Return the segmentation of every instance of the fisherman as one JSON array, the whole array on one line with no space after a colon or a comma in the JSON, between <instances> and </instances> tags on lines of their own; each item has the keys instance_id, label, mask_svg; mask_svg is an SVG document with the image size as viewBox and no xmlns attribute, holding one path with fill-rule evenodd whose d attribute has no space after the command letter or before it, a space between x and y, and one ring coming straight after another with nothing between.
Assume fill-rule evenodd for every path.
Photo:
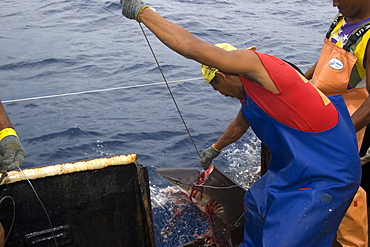
<instances>
[{"instance_id":1,"label":"fisherman","mask_svg":"<svg viewBox=\"0 0 370 247\"><path fill-rule=\"evenodd\" d=\"M16 132L11 123L0 100L0 173L6 174L6 172L16 168L20 166L24 160L25 154L25 150L20 142Z\"/></svg>"},{"instance_id":2,"label":"fisherman","mask_svg":"<svg viewBox=\"0 0 370 247\"><path fill-rule=\"evenodd\" d=\"M342 94L344 98L352 119L356 131L359 151L363 142L365 128L370 122L370 99L368 91L370 87L370 73L367 69L370 65L370 49L368 44L370 36L370 1L366 0L333 0L333 6L338 8L339 12L335 17L326 35L319 59L305 74L306 78L311 79L313 84L328 96L333 95ZM368 228L366 192L360 187L343 220L338 230L337 237L338 242L344 246L354 246L363 247L368 246ZM368 174L363 172L364 177L368 179ZM369 182L363 180L365 185ZM368 139L364 144L370 142Z\"/></svg>"},{"instance_id":3,"label":"fisherman","mask_svg":"<svg viewBox=\"0 0 370 247\"><path fill-rule=\"evenodd\" d=\"M202 63L202 71L207 83L222 94L238 99L241 103L241 109L218 141L204 152L201 162L205 169L212 163L212 159L225 147L239 139L250 126L256 134L270 149L272 153L267 173L252 186L245 195L244 206L244 238L242 247L261 246L331 246L338 226L359 186L361 169L353 125L341 95L329 98L318 90L291 66L281 59L249 49L237 49L227 43L212 45L197 38L185 29L165 19L140 0L121 0L123 16L141 22L155 34L158 39L171 49L185 57Z\"/></svg>"}]
</instances>

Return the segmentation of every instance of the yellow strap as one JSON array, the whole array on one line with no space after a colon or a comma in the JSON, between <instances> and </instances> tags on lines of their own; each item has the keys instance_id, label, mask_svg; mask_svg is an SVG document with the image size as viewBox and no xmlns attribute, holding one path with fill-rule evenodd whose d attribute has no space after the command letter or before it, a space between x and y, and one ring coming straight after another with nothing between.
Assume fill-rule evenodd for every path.
<instances>
[{"instance_id":1,"label":"yellow strap","mask_svg":"<svg viewBox=\"0 0 370 247\"><path fill-rule=\"evenodd\" d=\"M11 135L18 137L15 130L12 128L6 128L0 131L0 141L4 138Z\"/></svg>"},{"instance_id":2,"label":"yellow strap","mask_svg":"<svg viewBox=\"0 0 370 247\"><path fill-rule=\"evenodd\" d=\"M147 6L145 6L138 12L137 17L137 21L140 22L140 15L144 9L149 8L153 10L155 13L155 10L149 6L145 5Z\"/></svg>"},{"instance_id":3,"label":"yellow strap","mask_svg":"<svg viewBox=\"0 0 370 247\"><path fill-rule=\"evenodd\" d=\"M219 152L223 151L221 150L223 149L220 150L215 147L215 144L212 144L213 149Z\"/></svg>"}]
</instances>

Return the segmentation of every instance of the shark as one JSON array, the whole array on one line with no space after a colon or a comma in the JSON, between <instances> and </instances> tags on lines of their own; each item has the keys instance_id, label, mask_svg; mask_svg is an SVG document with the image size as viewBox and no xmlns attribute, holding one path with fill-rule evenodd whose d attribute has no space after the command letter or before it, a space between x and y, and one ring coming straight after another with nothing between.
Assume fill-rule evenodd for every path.
<instances>
[{"instance_id":1,"label":"shark","mask_svg":"<svg viewBox=\"0 0 370 247\"><path fill-rule=\"evenodd\" d=\"M243 228L244 224L243 211L243 203L246 190L239 185L212 164L208 169L201 172L198 168L157 168L156 171L159 175L171 183L176 187L193 203L203 212L209 221L210 225L206 233L193 241L176 247L180 247L232 247L239 246L243 240Z\"/></svg>"}]
</instances>

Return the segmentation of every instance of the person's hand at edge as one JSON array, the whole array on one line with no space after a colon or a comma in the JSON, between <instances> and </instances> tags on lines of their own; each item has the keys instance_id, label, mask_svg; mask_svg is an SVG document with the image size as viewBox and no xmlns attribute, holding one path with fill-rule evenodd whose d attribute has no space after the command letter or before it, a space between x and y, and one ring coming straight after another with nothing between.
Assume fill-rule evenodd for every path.
<instances>
[{"instance_id":1,"label":"person's hand at edge","mask_svg":"<svg viewBox=\"0 0 370 247\"><path fill-rule=\"evenodd\" d=\"M10 128L7 128L0 131L0 172L4 172L9 171L18 167L22 164L26 153L16 134L15 130Z\"/></svg>"}]
</instances>

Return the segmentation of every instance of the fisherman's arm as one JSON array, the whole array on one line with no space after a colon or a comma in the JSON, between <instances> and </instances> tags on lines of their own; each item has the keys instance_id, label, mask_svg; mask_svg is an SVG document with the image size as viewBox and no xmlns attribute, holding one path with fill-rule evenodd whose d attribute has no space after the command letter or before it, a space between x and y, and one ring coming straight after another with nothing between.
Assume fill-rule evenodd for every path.
<instances>
[{"instance_id":1,"label":"fisherman's arm","mask_svg":"<svg viewBox=\"0 0 370 247\"><path fill-rule=\"evenodd\" d=\"M13 128L13 127L9 119L1 102L0 103L0 131L6 128Z\"/></svg>"},{"instance_id":2,"label":"fisherman's arm","mask_svg":"<svg viewBox=\"0 0 370 247\"><path fill-rule=\"evenodd\" d=\"M355 127L356 132L360 130L369 124L370 124L370 96L367 97L367 98L361 106L356 110L352 116L352 120ZM366 83L368 92L370 93L370 54L369 41L368 43L366 53L366 63L365 61L366 67Z\"/></svg>"},{"instance_id":3,"label":"fisherman's arm","mask_svg":"<svg viewBox=\"0 0 370 247\"><path fill-rule=\"evenodd\" d=\"M316 68L317 62L306 71L304 75L308 80L311 80L313 76L314 72Z\"/></svg>"},{"instance_id":4,"label":"fisherman's arm","mask_svg":"<svg viewBox=\"0 0 370 247\"><path fill-rule=\"evenodd\" d=\"M370 122L370 96L368 96L366 100L364 102L356 111L352 116L352 119L356 132L367 126Z\"/></svg>"},{"instance_id":5,"label":"fisherman's arm","mask_svg":"<svg viewBox=\"0 0 370 247\"><path fill-rule=\"evenodd\" d=\"M215 144L215 148L219 150L221 150L230 144L234 143L235 142L241 138L245 133L249 127L249 123L248 122L244 116L241 111L239 111L237 116L229 125L223 134L218 140Z\"/></svg>"},{"instance_id":6,"label":"fisherman's arm","mask_svg":"<svg viewBox=\"0 0 370 247\"><path fill-rule=\"evenodd\" d=\"M0 172L5 172L13 169L21 165L24 159L25 152L18 138L17 134L12 125L9 119L1 102L0 103Z\"/></svg>"},{"instance_id":7,"label":"fisherman's arm","mask_svg":"<svg viewBox=\"0 0 370 247\"><path fill-rule=\"evenodd\" d=\"M212 163L213 159L217 157L220 153L226 146L235 142L241 138L245 133L249 127L249 123L243 115L240 110L237 116L229 125L223 134L218 140L217 142L210 147L204 150L201 154L200 159L200 163L203 168L208 169Z\"/></svg>"},{"instance_id":8,"label":"fisherman's arm","mask_svg":"<svg viewBox=\"0 0 370 247\"><path fill-rule=\"evenodd\" d=\"M178 53L186 58L194 60L202 64L217 68L222 71L233 74L248 74L255 78L258 78L258 74L263 69L259 59L255 53L249 50L241 50L227 51L201 40L185 29L180 26L165 19L150 8L145 5L141 0L121 0L122 6L122 14L128 18L135 19L142 23L164 44L174 51Z\"/></svg>"}]
</instances>

